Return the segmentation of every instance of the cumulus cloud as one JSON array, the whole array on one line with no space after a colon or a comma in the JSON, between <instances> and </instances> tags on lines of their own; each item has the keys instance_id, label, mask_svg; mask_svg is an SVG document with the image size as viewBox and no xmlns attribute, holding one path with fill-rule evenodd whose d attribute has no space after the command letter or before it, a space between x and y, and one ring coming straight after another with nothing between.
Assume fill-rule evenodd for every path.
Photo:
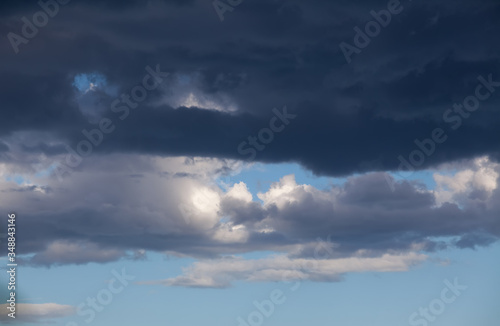
<instances>
[{"instance_id":1,"label":"cumulus cloud","mask_svg":"<svg viewBox=\"0 0 500 326\"><path fill-rule=\"evenodd\" d=\"M3 164L1 171L4 177L0 182L0 205L25 207L18 222L23 231L19 236L18 249L19 254L33 254L26 260L29 264L45 266L64 264L104 263L121 259L135 259L138 252L153 251L207 259L258 251L274 251L283 253L294 259L311 257L312 244L319 238L330 238L335 249L332 258L346 258L361 254L365 257L379 257L389 252L436 251L450 246L467 247L484 246L496 241L500 233L500 226L496 217L500 209L497 203L499 193L495 179L498 174L498 165L485 157L456 166L454 170L435 171L438 184L450 184L455 191L451 197L444 197L445 186L433 190L415 182L393 180L389 174L373 173L351 177L343 184L324 189L297 183L293 175L286 175L255 198L243 181L220 187L215 181L221 176L242 166L232 161L185 157L169 158L116 154L94 156L62 183L45 168L28 173L26 168L21 182L15 182L15 171L10 164ZM387 184L392 179L392 188Z\"/></svg>"},{"instance_id":2,"label":"cumulus cloud","mask_svg":"<svg viewBox=\"0 0 500 326\"><path fill-rule=\"evenodd\" d=\"M474 201L476 198L479 202L483 202L491 197L498 186L497 182L499 177L500 165L489 160L488 157L480 157L472 161L471 166L461 170L452 175L448 175L441 173L435 173L434 178L437 186L434 192L438 203L440 204L447 202L461 203L465 201ZM448 170L452 167L448 165Z\"/></svg>"}]
</instances>

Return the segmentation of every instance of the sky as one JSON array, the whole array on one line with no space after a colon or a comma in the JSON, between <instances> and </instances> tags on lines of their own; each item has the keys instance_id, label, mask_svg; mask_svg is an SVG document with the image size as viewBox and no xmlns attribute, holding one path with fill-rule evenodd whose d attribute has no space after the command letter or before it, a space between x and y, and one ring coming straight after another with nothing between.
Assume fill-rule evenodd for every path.
<instances>
[{"instance_id":1,"label":"sky","mask_svg":"<svg viewBox=\"0 0 500 326\"><path fill-rule=\"evenodd\" d=\"M153 325L301 326L311 324L357 326L430 326L498 326L500 231L500 117L499 2L492 0L406 0L372 1L214 0L88 1L69 0L5 1L0 2L0 77L0 323L8 325L106 326ZM9 214L16 214L16 318L9 317L11 292L7 226Z\"/></svg>"}]
</instances>

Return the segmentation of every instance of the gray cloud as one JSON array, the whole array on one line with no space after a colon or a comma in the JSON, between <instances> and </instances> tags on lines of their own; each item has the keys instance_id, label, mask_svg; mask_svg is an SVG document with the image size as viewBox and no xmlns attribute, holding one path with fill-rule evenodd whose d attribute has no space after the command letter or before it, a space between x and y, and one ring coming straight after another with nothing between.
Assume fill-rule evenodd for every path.
<instances>
[{"instance_id":1,"label":"gray cloud","mask_svg":"<svg viewBox=\"0 0 500 326\"><path fill-rule=\"evenodd\" d=\"M107 262L122 259L136 259L139 252L152 251L203 258L212 258L261 250L282 252L293 258L307 258L311 251L311 245L319 238L329 238L334 246L334 258L343 258L362 253L367 257L377 257L388 252L426 251L431 252L449 247L470 248L489 245L500 237L500 226L496 218L499 210L496 199L499 195L497 184L499 172L497 164L484 158L464 165L454 177L438 173L436 190L429 190L421 184L393 180L394 192L386 183L392 177L383 173L375 173L352 177L343 185L324 190L296 183L293 176L287 176L272 185L265 193L259 194L261 203L249 193L244 183L234 184L224 191L213 183L221 171L232 167L231 163L217 160L113 155L97 156L89 160L83 168L61 183L54 176L28 177L33 183L30 187L39 191L24 192L21 198L18 191L5 191L0 205L24 206L18 228L24 231L19 235L18 250L20 254L35 254L27 263L36 265L83 264L90 262ZM13 189L25 189L26 185L17 185L11 181L3 181L0 188ZM482 197L471 196L476 190L485 193ZM178 176L174 178L160 178L165 173ZM141 178L130 178L131 173L141 175ZM42 187L50 187L51 192L43 191Z\"/></svg>"}]
</instances>

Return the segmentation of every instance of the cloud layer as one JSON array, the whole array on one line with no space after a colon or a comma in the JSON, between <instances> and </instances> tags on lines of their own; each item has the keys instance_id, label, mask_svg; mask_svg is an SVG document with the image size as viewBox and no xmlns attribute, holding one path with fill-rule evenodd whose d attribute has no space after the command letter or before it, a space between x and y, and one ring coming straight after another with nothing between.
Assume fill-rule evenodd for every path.
<instances>
[{"instance_id":1,"label":"cloud layer","mask_svg":"<svg viewBox=\"0 0 500 326\"><path fill-rule=\"evenodd\" d=\"M184 275L160 281L143 282L139 284L160 284L168 286L176 286L210 288L224 288L230 286L235 281L260 282L273 282L310 280L320 282L326 282L339 281L344 273L365 272L397 272L406 271L412 266L426 260L426 255L410 253L405 255L391 255L387 254L376 258L365 258L355 257L336 259L291 259L283 256L279 256L257 260L246 260L235 258L226 258L221 260L197 262L185 270Z\"/></svg>"},{"instance_id":2,"label":"cloud layer","mask_svg":"<svg viewBox=\"0 0 500 326\"><path fill-rule=\"evenodd\" d=\"M104 157L98 156L61 183L51 174L25 175L24 182L0 181L1 206L27 204L18 223L23 232L19 236L18 253L34 254L27 262L36 265L80 264L142 258L147 250L204 258L214 258L260 250L281 252L292 258L311 258L318 238L329 239L334 247L332 259L361 255L365 257L380 257L385 254L440 250L450 246L469 247L484 246L496 241L500 233L498 198L500 194L497 184L500 171L498 164L490 161L487 157L447 166L435 172L436 189L432 190L417 182L397 181L387 173L372 173L351 177L342 185L332 186L328 189L318 189L310 185L297 183L293 175L284 176L256 198L249 192L245 183L236 180L222 189L215 181L230 170L242 168L237 162L197 158L166 158L146 156L110 155ZM11 174L9 165L4 165L3 176Z\"/></svg>"},{"instance_id":3,"label":"cloud layer","mask_svg":"<svg viewBox=\"0 0 500 326\"><path fill-rule=\"evenodd\" d=\"M469 2L423 1L401 4L405 9L348 65L338 45L343 41L352 43L355 35L353 28L373 19L369 11L385 9L387 3L359 2L355 4L317 0L304 3L257 1L241 5L221 24L210 2L149 1L147 5L134 1L69 3L27 44L22 44L18 55L6 40L0 51L6 59L0 66L3 90L0 99L3 115L0 125L0 161L14 161L18 152L43 153L50 156L66 152L65 145L75 147L82 138L81 130L94 128L95 118L109 117L117 127L95 151L248 159L237 151L238 144L268 125L272 108L286 106L299 117L255 158L263 162L297 162L319 174L334 175L399 169L399 154L406 158L417 148L414 141L428 139L435 128L442 128L449 137L417 169L441 163L483 155L498 159L498 89L493 85L491 96L474 113L454 111L445 118L443 114L474 93L480 76L499 84L498 45L494 31L498 29L498 2L487 0ZM169 73L159 88L149 93L136 109L130 109L130 118L120 121L123 111L111 112L112 102L130 91L141 82L147 65ZM15 3L2 13L1 31L22 33L21 17L39 9L37 5ZM73 83L81 74L100 76L83 94ZM459 119L462 123L459 130L453 129Z\"/></svg>"}]
</instances>

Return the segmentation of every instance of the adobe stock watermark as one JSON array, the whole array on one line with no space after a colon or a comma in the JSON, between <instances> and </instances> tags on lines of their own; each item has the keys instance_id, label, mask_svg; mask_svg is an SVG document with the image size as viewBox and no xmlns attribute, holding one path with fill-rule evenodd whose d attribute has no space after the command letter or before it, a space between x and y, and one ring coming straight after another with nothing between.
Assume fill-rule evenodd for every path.
<instances>
[{"instance_id":1,"label":"adobe stock watermark","mask_svg":"<svg viewBox=\"0 0 500 326\"><path fill-rule=\"evenodd\" d=\"M60 5L67 5L71 0L39 0L37 3L42 10L38 11L32 16L31 20L24 16L20 19L23 23L21 30L20 35L13 32L8 32L7 37L15 53L19 53L19 46L22 44L28 44L31 39L38 35L39 29L45 27L48 23L50 18L54 18L59 13Z\"/></svg>"},{"instance_id":2,"label":"adobe stock watermark","mask_svg":"<svg viewBox=\"0 0 500 326\"><path fill-rule=\"evenodd\" d=\"M260 302L256 300L253 302L254 310L249 313L245 319L240 316L237 317L237 326L260 326L276 312L276 307L285 303L287 299L287 297L281 289L275 289L270 292L268 298ZM289 270L282 275L282 281L285 283L291 283L289 275L295 271L299 271L308 268L314 269L317 265L319 259L326 259L332 257L334 254L330 245L330 236L328 236L326 242L320 238L317 238L318 243L315 247L314 252L314 258L305 262L303 266L297 266L294 270ZM288 289L292 292L297 291L300 287L302 279L300 279ZM307 263L311 263L313 266L306 266ZM319 255L323 251L324 255Z\"/></svg>"},{"instance_id":3,"label":"adobe stock watermark","mask_svg":"<svg viewBox=\"0 0 500 326\"><path fill-rule=\"evenodd\" d=\"M439 298L434 299L430 301L427 307L421 307L415 312L410 315L409 320L409 324L412 326L426 326L430 323L435 322L438 316L442 315L445 311L447 306L455 301L468 287L463 285L459 284L457 278L455 278L452 284L447 278L444 282L445 286L442 290Z\"/></svg>"},{"instance_id":4,"label":"adobe stock watermark","mask_svg":"<svg viewBox=\"0 0 500 326\"><path fill-rule=\"evenodd\" d=\"M377 12L373 10L369 11L374 20L371 20L366 23L363 31L359 26L354 27L355 34L353 40L353 45L346 42L341 42L339 46L348 64L352 62L352 57L354 54L358 54L371 43L372 39L378 36L383 28L387 27L392 20L392 16L400 14L404 9L399 0L389 0L387 4L387 9L383 9Z\"/></svg>"},{"instance_id":5,"label":"adobe stock watermark","mask_svg":"<svg viewBox=\"0 0 500 326\"><path fill-rule=\"evenodd\" d=\"M67 144L65 148L67 152L64 162L59 162L55 163L55 173L59 181L63 181L65 174L71 174L74 169L80 166L84 158L90 156L93 152L94 148L98 147L104 140L104 136L113 132L117 127L110 118L102 118L98 124L98 128L88 130L83 128L82 133L83 139L79 141L74 149ZM158 63L155 70L148 65L145 68L147 74L143 77L141 85L134 86L128 94L122 93L120 98L116 99L111 103L110 110L115 113L119 114L118 120L124 120L130 115L130 111L137 108L147 97L149 93L157 88L169 73L161 71Z\"/></svg>"},{"instance_id":6,"label":"adobe stock watermark","mask_svg":"<svg viewBox=\"0 0 500 326\"><path fill-rule=\"evenodd\" d=\"M481 75L477 77L479 82L476 87L473 95L466 96L461 103L456 103L452 105L453 109L448 109L443 112L443 120L453 131L459 129L463 124L463 120L469 118L473 112L477 111L480 107L481 103L489 99L500 85L500 82L494 81L490 73L486 79ZM425 163L426 159L435 153L437 146L444 143L448 138L447 132L441 128L436 128L430 133L430 137L420 140L415 138L414 142L417 148L410 152L406 158L401 155L397 157L399 163L397 174L403 178L408 178L415 172L416 168L420 167ZM392 190L394 185L390 185Z\"/></svg>"},{"instance_id":7,"label":"adobe stock watermark","mask_svg":"<svg viewBox=\"0 0 500 326\"><path fill-rule=\"evenodd\" d=\"M100 290L95 297L87 297L87 300L77 306L77 315L83 318L85 323L88 324L94 321L98 313L102 312L105 308L111 304L115 296L123 291L128 286L130 281L133 281L136 277L132 275L128 275L123 267L120 274L117 270L112 270L111 273L114 277L110 281L107 287ZM71 321L73 322L66 323L66 326L80 326L77 322Z\"/></svg>"},{"instance_id":8,"label":"adobe stock watermark","mask_svg":"<svg viewBox=\"0 0 500 326\"><path fill-rule=\"evenodd\" d=\"M243 1L244 0L224 0L226 1L220 0L213 0L212 4L221 22L224 21L224 16L226 12L233 12L235 7L239 6Z\"/></svg>"}]
</instances>

